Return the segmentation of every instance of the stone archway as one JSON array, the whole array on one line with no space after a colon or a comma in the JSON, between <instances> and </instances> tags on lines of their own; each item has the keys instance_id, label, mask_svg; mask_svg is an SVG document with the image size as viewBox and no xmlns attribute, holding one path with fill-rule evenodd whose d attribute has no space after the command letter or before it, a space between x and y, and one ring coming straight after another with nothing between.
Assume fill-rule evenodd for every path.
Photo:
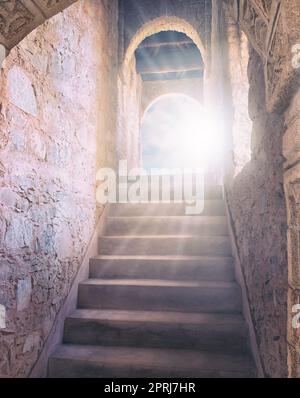
<instances>
[{"instance_id":1,"label":"stone archway","mask_svg":"<svg viewBox=\"0 0 300 398\"><path fill-rule=\"evenodd\" d=\"M206 50L202 40L199 33L190 23L183 19L178 17L172 16L162 16L151 21L142 26L136 33L131 40L125 52L123 60L123 70L127 68L131 61L135 51L145 38L160 32L170 30L175 31L186 34L190 38L194 41L200 52L203 59L204 64L206 64Z\"/></svg>"},{"instance_id":2,"label":"stone archway","mask_svg":"<svg viewBox=\"0 0 300 398\"><path fill-rule=\"evenodd\" d=\"M140 161L140 132L141 118L143 109L142 96L143 87L142 82L136 71L135 52L141 43L148 37L164 31L174 31L183 33L191 39L198 48L205 67L207 58L207 52L199 31L189 22L186 19L175 16L160 16L149 21L140 27L132 37L128 45L125 49L124 54L121 60L119 88L120 90L119 115L119 126L122 126L122 131L118 132L117 148L118 158L127 159L131 165L137 166ZM131 115L131 122L128 121L128 115ZM205 84L205 70L204 68L204 86ZM198 89L201 93L201 88Z\"/></svg>"},{"instance_id":3,"label":"stone archway","mask_svg":"<svg viewBox=\"0 0 300 398\"><path fill-rule=\"evenodd\" d=\"M0 42L5 48L8 53L11 49L16 45L31 32L40 25L44 23L46 20L62 11L77 0L19 0L17 1L9 0L0 3L0 17L1 21L0 28Z\"/></svg>"}]
</instances>

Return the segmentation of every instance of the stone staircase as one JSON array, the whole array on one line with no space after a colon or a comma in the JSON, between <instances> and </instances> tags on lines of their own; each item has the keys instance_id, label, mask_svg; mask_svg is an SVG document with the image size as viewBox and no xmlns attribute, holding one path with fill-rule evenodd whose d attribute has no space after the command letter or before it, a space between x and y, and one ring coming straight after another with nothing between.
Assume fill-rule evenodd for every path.
<instances>
[{"instance_id":1,"label":"stone staircase","mask_svg":"<svg viewBox=\"0 0 300 398\"><path fill-rule=\"evenodd\" d=\"M181 203L163 204L120 204L111 206L106 224L105 235L99 238L99 256L90 260L90 279L79 285L78 309L65 320L64 340L49 360L48 377L95 377L99 378L168 377L174 378L189 377L256 377L255 367L250 355L248 331L242 315L241 291L234 279L234 269L224 202L221 187L213 187L205 194L205 208L202 216L185 216L185 205Z\"/></svg>"}]
</instances>

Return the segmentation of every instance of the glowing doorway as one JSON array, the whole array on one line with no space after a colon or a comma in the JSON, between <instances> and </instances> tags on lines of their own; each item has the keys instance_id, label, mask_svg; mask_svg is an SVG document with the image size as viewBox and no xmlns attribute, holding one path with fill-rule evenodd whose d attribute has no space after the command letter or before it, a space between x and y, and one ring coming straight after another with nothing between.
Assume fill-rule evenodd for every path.
<instances>
[{"instance_id":1,"label":"glowing doorway","mask_svg":"<svg viewBox=\"0 0 300 398\"><path fill-rule=\"evenodd\" d=\"M200 168L207 170L215 167L219 162L221 155L222 139L212 117L207 113L202 105L194 99L188 96L180 94L171 94L160 97L147 108L143 119L141 128L142 146L142 159L143 167L147 169L156 168Z\"/></svg>"}]
</instances>

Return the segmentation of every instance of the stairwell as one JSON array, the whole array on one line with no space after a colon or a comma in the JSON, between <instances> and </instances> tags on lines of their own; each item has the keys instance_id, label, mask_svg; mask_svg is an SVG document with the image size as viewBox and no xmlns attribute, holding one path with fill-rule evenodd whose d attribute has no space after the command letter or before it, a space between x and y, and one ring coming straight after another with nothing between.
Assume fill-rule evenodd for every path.
<instances>
[{"instance_id":1,"label":"stairwell","mask_svg":"<svg viewBox=\"0 0 300 398\"><path fill-rule=\"evenodd\" d=\"M106 222L105 236L99 237L99 256L90 260L90 279L79 285L78 309L65 320L64 341L49 359L48 374L51 378L81 377L96 378L168 377L172 378L189 377L256 377L256 369L250 353L248 330L242 314L242 301L240 288L236 282L224 200L221 187L212 187L205 193L205 209L201 216L185 216L185 203L157 204L119 204L111 206Z\"/></svg>"}]
</instances>

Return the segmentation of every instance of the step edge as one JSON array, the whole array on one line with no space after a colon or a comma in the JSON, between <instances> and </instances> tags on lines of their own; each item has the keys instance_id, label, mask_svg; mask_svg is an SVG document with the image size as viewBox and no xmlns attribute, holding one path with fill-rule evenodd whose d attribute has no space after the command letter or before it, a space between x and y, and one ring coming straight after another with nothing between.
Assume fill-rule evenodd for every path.
<instances>
[{"instance_id":1,"label":"step edge","mask_svg":"<svg viewBox=\"0 0 300 398\"><path fill-rule=\"evenodd\" d=\"M196 325L205 325L224 326L222 325L238 326L247 331L247 325L242 314L215 314L175 312L165 311L160 312L156 311L123 311L113 310L109 311L97 310L77 309L65 319L70 320L93 322L129 323L158 324L179 325L177 324ZM179 320L168 318L168 314L182 314L184 317ZM144 318L130 318L130 313L137 315L144 314ZM195 315L203 316L203 319L187 319L192 317ZM82 312L94 312L94 315L84 316ZM120 315L119 317L109 317L108 312L115 313L115 316ZM103 317L96 318L96 313L100 314L104 314ZM151 315L152 317L146 318L147 314ZM208 319L210 314L212 319ZM215 319L220 317L220 320Z\"/></svg>"},{"instance_id":2,"label":"step edge","mask_svg":"<svg viewBox=\"0 0 300 398\"><path fill-rule=\"evenodd\" d=\"M121 239L147 239L151 240L160 239L158 240L165 239L189 239L206 240L204 239L213 240L218 239L230 242L230 237L226 235L102 235L98 238L99 240L104 239L114 240Z\"/></svg>"},{"instance_id":3,"label":"step edge","mask_svg":"<svg viewBox=\"0 0 300 398\"><path fill-rule=\"evenodd\" d=\"M67 350L80 352L80 349L91 350L97 355L101 356L101 351L106 350L119 351L119 354L126 350L135 351L136 356L146 352L154 352L158 355L166 354L166 355L174 353L175 351L180 353L183 360L185 355L196 355L196 353L203 356L207 361L211 360L216 362L221 358L223 361L235 359L241 361L244 367L238 370L232 369L224 369L224 371L233 372L255 371L255 367L252 360L251 355L246 353L242 355L233 352L232 354L227 353L223 354L212 353L212 352L202 350L182 349L173 349L151 348L129 347L125 346L121 347L111 346L94 346L66 344L60 344L56 349L56 350L49 358L49 360L64 360L83 361L98 364L106 364L110 366L114 366L113 362L105 361L105 359L86 357L85 358L78 356L70 355L65 355ZM153 363L146 364L144 363L139 363L137 359L133 365L131 362L131 366L142 366L146 369L154 369L154 365ZM125 360L123 363L116 363L116 367L121 366L128 366ZM187 370L198 369L194 366L183 367ZM171 365L167 364L161 367L162 370ZM221 371L220 367L215 369ZM156 366L155 369L159 369L161 368ZM191 361L189 364L192 365Z\"/></svg>"},{"instance_id":4,"label":"step edge","mask_svg":"<svg viewBox=\"0 0 300 398\"><path fill-rule=\"evenodd\" d=\"M234 258L231 256L201 256L185 255L187 256L161 255L123 255L100 255L90 258L90 260L97 261L137 261L176 261L219 261L222 259L229 261L234 261Z\"/></svg>"},{"instance_id":5,"label":"step edge","mask_svg":"<svg viewBox=\"0 0 300 398\"><path fill-rule=\"evenodd\" d=\"M240 289L240 287L236 281L202 281L192 282L188 280L186 281L182 280L180 281L176 280L154 279L121 279L111 278L107 279L103 278L90 278L86 280L81 282L78 286L112 286L117 287L122 286L135 287L133 286L143 287L141 286L150 287L169 287L196 288L214 288L229 289L233 288L236 289ZM153 284L154 285L148 284L152 282L158 282L161 284L157 285ZM120 284L115 283L120 281ZM128 284L129 280L131 283Z\"/></svg>"}]
</instances>

